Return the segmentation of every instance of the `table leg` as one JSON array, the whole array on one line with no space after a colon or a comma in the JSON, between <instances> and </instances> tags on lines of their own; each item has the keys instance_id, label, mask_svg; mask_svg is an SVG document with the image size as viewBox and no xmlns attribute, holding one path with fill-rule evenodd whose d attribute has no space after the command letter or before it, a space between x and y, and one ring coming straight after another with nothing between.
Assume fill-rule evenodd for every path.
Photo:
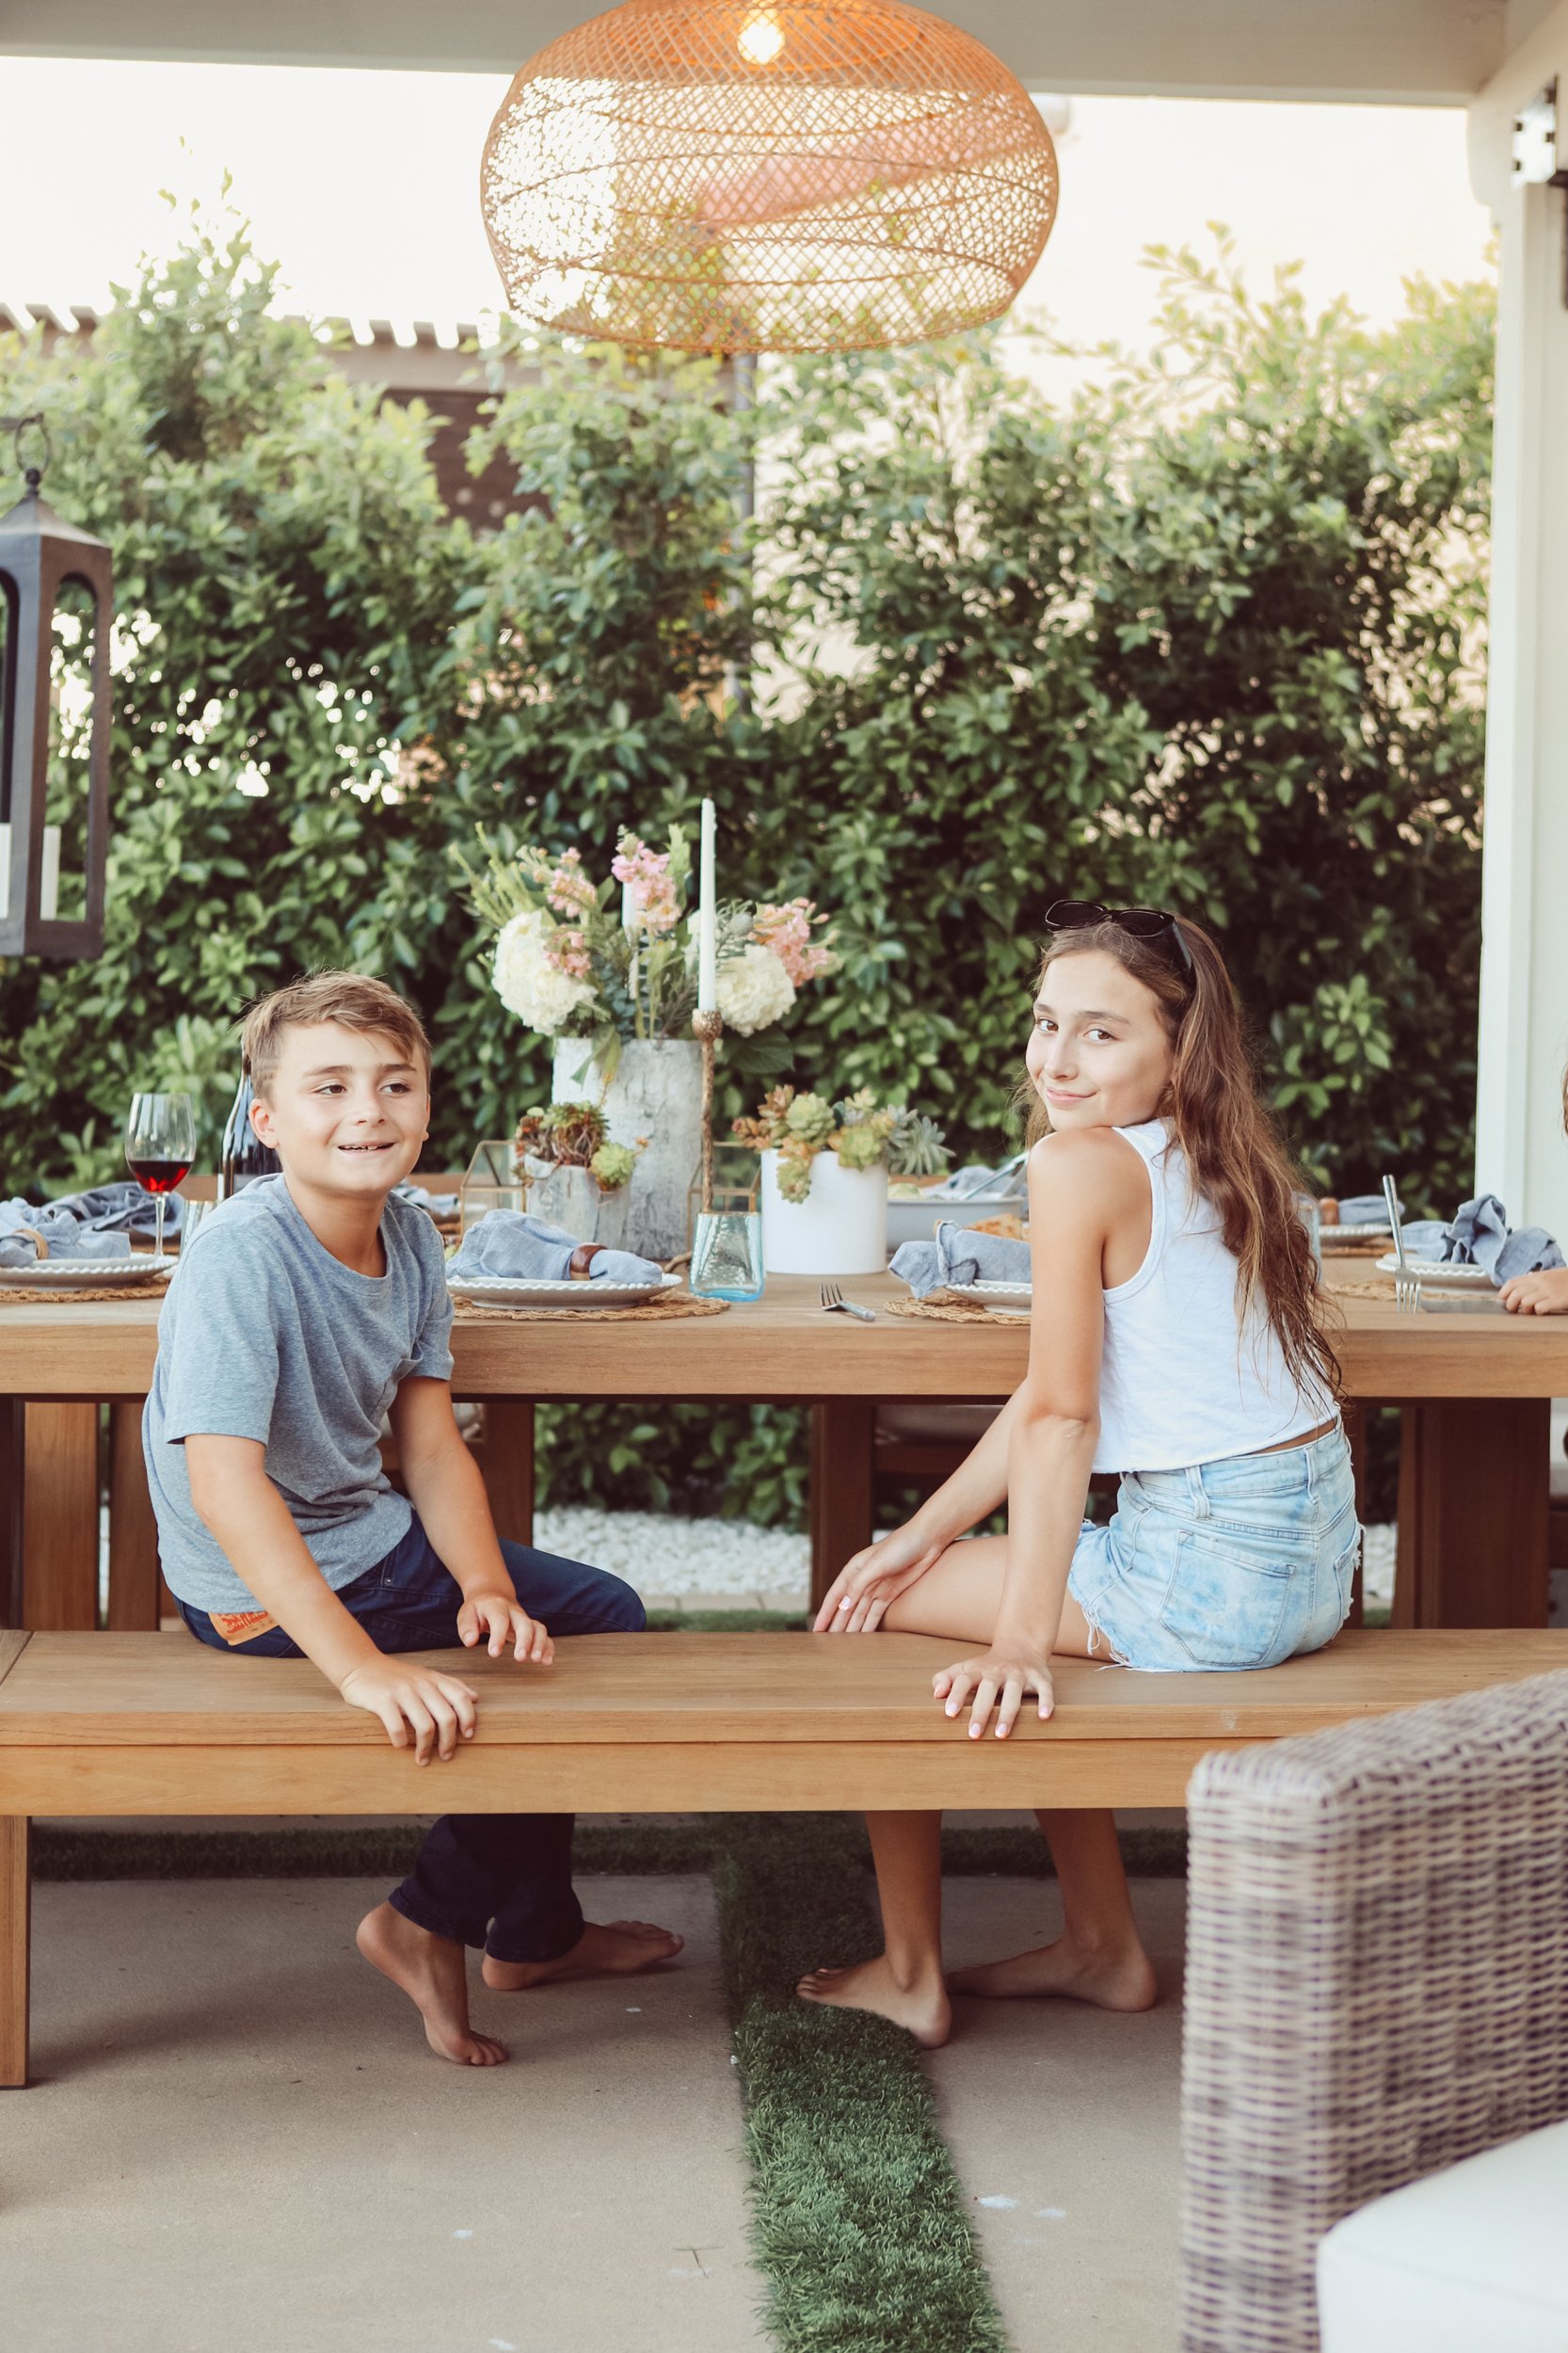
<instances>
[{"instance_id":1,"label":"table leg","mask_svg":"<svg viewBox=\"0 0 1568 2353\"><path fill-rule=\"evenodd\" d=\"M0 2088L21 2088L27 2081L30 1915L29 1820L24 1817L0 1817Z\"/></svg>"},{"instance_id":2,"label":"table leg","mask_svg":"<svg viewBox=\"0 0 1568 2353\"><path fill-rule=\"evenodd\" d=\"M814 1610L845 1562L871 1541L873 1524L874 1486L875 1400L840 1397L817 1401L811 1407L808 1497L812 1607Z\"/></svg>"},{"instance_id":3,"label":"table leg","mask_svg":"<svg viewBox=\"0 0 1568 2353\"><path fill-rule=\"evenodd\" d=\"M112 1630L158 1630L161 1603L157 1532L141 1447L141 1408L138 1403L122 1401L110 1406L109 1535L108 1627Z\"/></svg>"},{"instance_id":4,"label":"table leg","mask_svg":"<svg viewBox=\"0 0 1568 2353\"><path fill-rule=\"evenodd\" d=\"M24 1423L23 1623L34 1631L93 1630L97 1624L99 1527L99 1409L96 1403L27 1404Z\"/></svg>"},{"instance_id":5,"label":"table leg","mask_svg":"<svg viewBox=\"0 0 1568 2353\"><path fill-rule=\"evenodd\" d=\"M24 1603L23 1581L23 1511L24 1493L24 1406L20 1400L0 1400L0 1627L21 1628Z\"/></svg>"},{"instance_id":6,"label":"table leg","mask_svg":"<svg viewBox=\"0 0 1568 2353\"><path fill-rule=\"evenodd\" d=\"M1403 1407L1394 1625L1421 1627L1544 1627L1548 1608L1549 1402L1545 1398L1426 1401Z\"/></svg>"},{"instance_id":7,"label":"table leg","mask_svg":"<svg viewBox=\"0 0 1568 2353\"><path fill-rule=\"evenodd\" d=\"M532 1544L535 1480L535 1407L531 1400L491 1398L486 1401L481 1470L498 1534L520 1545Z\"/></svg>"},{"instance_id":8,"label":"table leg","mask_svg":"<svg viewBox=\"0 0 1568 2353\"><path fill-rule=\"evenodd\" d=\"M1361 1402L1346 1400L1342 1405L1342 1419L1352 1457L1355 1494L1355 1508L1358 1520L1365 1524L1365 1455L1367 1430L1367 1410ZM1353 1584L1350 1609L1346 1624L1352 1626L1362 1626L1365 1621L1364 1563L1358 1565Z\"/></svg>"}]
</instances>

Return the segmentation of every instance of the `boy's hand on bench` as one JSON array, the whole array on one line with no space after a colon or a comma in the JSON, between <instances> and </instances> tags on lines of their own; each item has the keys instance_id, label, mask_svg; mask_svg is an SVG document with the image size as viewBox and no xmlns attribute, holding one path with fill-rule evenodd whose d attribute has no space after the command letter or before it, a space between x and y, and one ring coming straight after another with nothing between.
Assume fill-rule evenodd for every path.
<instances>
[{"instance_id":1,"label":"boy's hand on bench","mask_svg":"<svg viewBox=\"0 0 1568 2353\"><path fill-rule=\"evenodd\" d=\"M374 1662L350 1669L339 1685L340 1693L348 1703L379 1716L395 1749L408 1747L411 1735L417 1765L428 1765L433 1749L444 1762L456 1754L459 1740L472 1738L475 1730L477 1695L468 1684L440 1672L406 1667L393 1658L378 1657Z\"/></svg>"},{"instance_id":2,"label":"boy's hand on bench","mask_svg":"<svg viewBox=\"0 0 1568 2353\"><path fill-rule=\"evenodd\" d=\"M530 1618L509 1588L468 1593L456 1619L458 1636L465 1647L473 1647L488 1635L489 1656L499 1658L510 1641L516 1660L546 1664L553 1662L553 1644L544 1625Z\"/></svg>"}]
</instances>

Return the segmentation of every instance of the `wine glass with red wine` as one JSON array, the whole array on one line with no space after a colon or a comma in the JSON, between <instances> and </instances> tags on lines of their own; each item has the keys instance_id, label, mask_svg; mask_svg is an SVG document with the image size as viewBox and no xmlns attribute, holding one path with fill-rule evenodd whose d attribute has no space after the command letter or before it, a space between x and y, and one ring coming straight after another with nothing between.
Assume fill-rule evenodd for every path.
<instances>
[{"instance_id":1,"label":"wine glass with red wine","mask_svg":"<svg viewBox=\"0 0 1568 2353\"><path fill-rule=\"evenodd\" d=\"M164 1257L164 1226L167 1198L188 1174L196 1156L196 1113L192 1098L184 1093L147 1093L135 1095L125 1128L125 1159L133 1176L155 1202L155 1257Z\"/></svg>"}]
</instances>

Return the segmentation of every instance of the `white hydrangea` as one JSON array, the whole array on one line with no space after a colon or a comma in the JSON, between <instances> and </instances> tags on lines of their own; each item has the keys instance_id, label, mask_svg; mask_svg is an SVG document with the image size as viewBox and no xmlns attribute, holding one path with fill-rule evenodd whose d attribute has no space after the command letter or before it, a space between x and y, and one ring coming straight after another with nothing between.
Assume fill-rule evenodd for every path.
<instances>
[{"instance_id":1,"label":"white hydrangea","mask_svg":"<svg viewBox=\"0 0 1568 2353\"><path fill-rule=\"evenodd\" d=\"M492 974L493 985L500 1000L530 1029L546 1036L558 1033L576 1011L594 999L593 985L561 970L545 956L545 942L552 927L541 911L526 910L512 918L498 935Z\"/></svg>"},{"instance_id":2,"label":"white hydrangea","mask_svg":"<svg viewBox=\"0 0 1568 2353\"><path fill-rule=\"evenodd\" d=\"M717 970L717 1007L726 1027L744 1036L770 1026L784 1017L795 1000L796 990L780 959L767 947L755 943L746 945L738 955L722 960Z\"/></svg>"}]
</instances>

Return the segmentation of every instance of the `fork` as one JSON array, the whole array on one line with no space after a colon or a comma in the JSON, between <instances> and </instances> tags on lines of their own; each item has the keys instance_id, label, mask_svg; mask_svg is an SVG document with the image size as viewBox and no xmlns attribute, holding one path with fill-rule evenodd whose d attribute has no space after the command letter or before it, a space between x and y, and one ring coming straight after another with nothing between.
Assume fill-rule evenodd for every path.
<instances>
[{"instance_id":1,"label":"fork","mask_svg":"<svg viewBox=\"0 0 1568 2353\"><path fill-rule=\"evenodd\" d=\"M824 1281L821 1284L821 1307L824 1312L840 1310L861 1321L872 1321L876 1320L873 1311L845 1300L838 1284Z\"/></svg>"},{"instance_id":2,"label":"fork","mask_svg":"<svg viewBox=\"0 0 1568 2353\"><path fill-rule=\"evenodd\" d=\"M1399 1202L1394 1178L1385 1175L1382 1183L1389 1215L1396 1258L1395 1291L1397 1312L1416 1313L1420 1304L1420 1275L1405 1257Z\"/></svg>"}]
</instances>

